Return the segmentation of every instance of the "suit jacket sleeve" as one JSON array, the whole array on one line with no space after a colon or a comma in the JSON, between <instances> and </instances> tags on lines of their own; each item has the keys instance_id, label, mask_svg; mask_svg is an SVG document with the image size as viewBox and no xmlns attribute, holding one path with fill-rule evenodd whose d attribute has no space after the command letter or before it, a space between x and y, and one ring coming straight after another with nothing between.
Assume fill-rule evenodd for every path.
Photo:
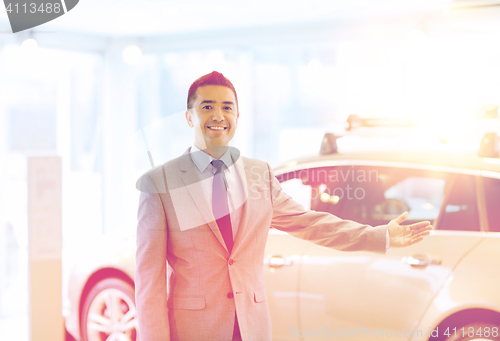
<instances>
[{"instance_id":1,"label":"suit jacket sleeve","mask_svg":"<svg viewBox=\"0 0 500 341\"><path fill-rule=\"evenodd\" d=\"M304 207L295 201L283 191L278 181L268 165L273 209L273 214L271 227L287 232L292 235L299 238L308 240L319 245L344 251L369 251L381 253L386 253L386 243L387 225L383 225L375 227L361 224L348 220L343 220L329 213L310 210L305 210Z\"/></svg>"},{"instance_id":2,"label":"suit jacket sleeve","mask_svg":"<svg viewBox=\"0 0 500 341\"><path fill-rule=\"evenodd\" d=\"M167 265L166 261L167 249L167 224L165 212L159 195L149 175L144 175L141 181L141 192L139 202L138 215L135 283L135 292L138 321L138 330L141 341L170 341L170 332L168 315L166 286Z\"/></svg>"}]
</instances>

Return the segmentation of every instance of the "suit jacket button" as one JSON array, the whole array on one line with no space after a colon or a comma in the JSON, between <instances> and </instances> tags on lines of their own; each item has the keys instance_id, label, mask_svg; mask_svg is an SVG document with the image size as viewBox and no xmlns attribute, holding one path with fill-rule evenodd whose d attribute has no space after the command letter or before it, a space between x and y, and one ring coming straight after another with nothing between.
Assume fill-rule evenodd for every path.
<instances>
[{"instance_id":1,"label":"suit jacket button","mask_svg":"<svg viewBox=\"0 0 500 341\"><path fill-rule=\"evenodd\" d=\"M231 299L234 297L233 293L231 292L227 294L227 297Z\"/></svg>"},{"instance_id":2,"label":"suit jacket button","mask_svg":"<svg viewBox=\"0 0 500 341\"><path fill-rule=\"evenodd\" d=\"M228 262L228 263L230 266L234 264L234 260L232 259L231 258Z\"/></svg>"}]
</instances>

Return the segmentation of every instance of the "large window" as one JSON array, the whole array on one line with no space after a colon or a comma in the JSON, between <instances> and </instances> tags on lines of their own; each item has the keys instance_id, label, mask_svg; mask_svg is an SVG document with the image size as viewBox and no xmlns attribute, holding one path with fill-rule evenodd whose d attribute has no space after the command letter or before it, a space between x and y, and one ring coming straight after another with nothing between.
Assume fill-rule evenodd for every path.
<instances>
[{"instance_id":1,"label":"large window","mask_svg":"<svg viewBox=\"0 0 500 341\"><path fill-rule=\"evenodd\" d=\"M21 340L29 338L26 315L28 308L28 277L27 156L61 156L63 167L63 272L68 275L73 260L89 239L94 238L102 232L101 182L102 162L101 144L102 128L101 106L102 84L102 58L99 54L70 52L39 48L34 51L26 51L18 46L6 46L1 50L0 79L1 100L0 111L0 198L0 315L0 339L9 339L8 335L15 335Z\"/></svg>"}]
</instances>

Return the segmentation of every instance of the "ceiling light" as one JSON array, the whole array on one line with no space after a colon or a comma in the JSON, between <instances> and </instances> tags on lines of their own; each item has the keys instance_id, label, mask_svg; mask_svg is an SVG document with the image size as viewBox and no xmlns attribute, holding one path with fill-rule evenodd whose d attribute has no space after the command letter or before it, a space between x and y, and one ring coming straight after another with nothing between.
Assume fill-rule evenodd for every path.
<instances>
[{"instance_id":1,"label":"ceiling light","mask_svg":"<svg viewBox=\"0 0 500 341\"><path fill-rule=\"evenodd\" d=\"M36 40L32 38L28 38L22 42L21 46L23 49L33 51L31 50L36 50L38 46L38 44Z\"/></svg>"},{"instance_id":2,"label":"ceiling light","mask_svg":"<svg viewBox=\"0 0 500 341\"><path fill-rule=\"evenodd\" d=\"M123 56L126 62L132 64L136 64L140 62L142 58L142 52L139 47L138 47L134 45L129 45L124 51Z\"/></svg>"}]
</instances>

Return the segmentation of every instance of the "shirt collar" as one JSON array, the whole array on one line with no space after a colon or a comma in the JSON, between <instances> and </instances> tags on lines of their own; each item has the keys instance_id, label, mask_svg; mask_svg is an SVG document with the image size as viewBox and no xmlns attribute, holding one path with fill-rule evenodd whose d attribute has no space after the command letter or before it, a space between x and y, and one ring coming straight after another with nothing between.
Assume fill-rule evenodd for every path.
<instances>
[{"instance_id":1,"label":"shirt collar","mask_svg":"<svg viewBox=\"0 0 500 341\"><path fill-rule=\"evenodd\" d=\"M190 151L190 155L192 160L195 164L201 173L203 173L214 158L206 152L202 151L193 144ZM219 160L223 161L227 168L230 172L230 167L233 163L229 147L226 152Z\"/></svg>"}]
</instances>

